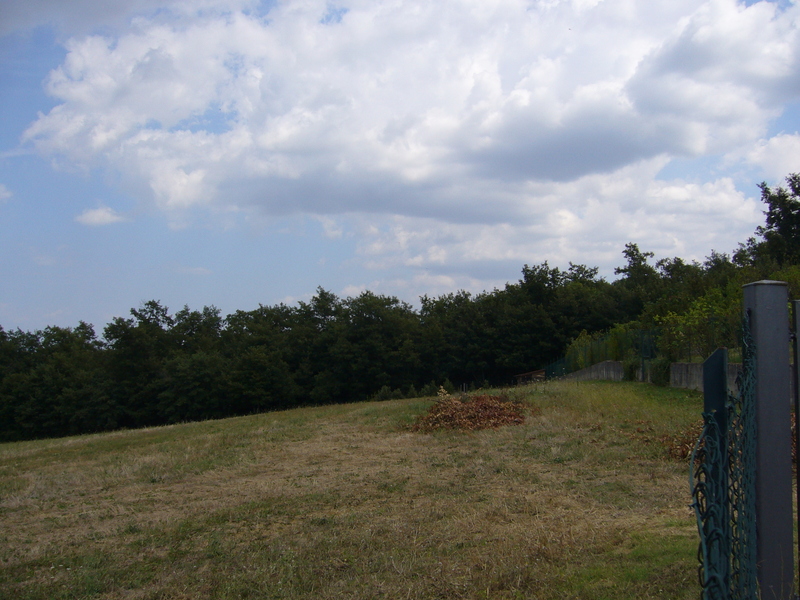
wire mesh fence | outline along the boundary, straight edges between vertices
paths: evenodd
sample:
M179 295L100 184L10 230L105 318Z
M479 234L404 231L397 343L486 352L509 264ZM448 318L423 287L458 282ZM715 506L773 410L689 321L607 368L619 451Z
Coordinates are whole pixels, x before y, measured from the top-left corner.
M564 356L544 367L545 375L548 379L564 376L579 370L607 360L624 361L630 364L633 371L645 372L647 363L655 358L658 353L658 329L630 329L628 330L613 330L604 336L596 338L586 335L580 337L572 343Z
M756 434L755 411L755 368L756 354L749 327L749 317L746 315L742 329L743 366L737 380L738 394L725 393L726 397L724 420L709 411L704 413L704 428L692 454L691 467L692 506L695 512L700 539L698 551L700 581L703 600L758 600L755 536L755 448Z

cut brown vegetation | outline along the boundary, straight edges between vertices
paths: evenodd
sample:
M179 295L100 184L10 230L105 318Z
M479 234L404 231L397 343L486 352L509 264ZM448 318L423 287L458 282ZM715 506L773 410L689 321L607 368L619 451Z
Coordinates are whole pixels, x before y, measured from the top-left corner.
M663 436L662 442L666 448L669 456L674 459L681 460L687 460L691 455L703 429L704 423L703 419L699 419L677 435L671 436Z
M705 421L701 418L694 422L682 432L675 436L664 436L661 440L667 450L668 455L673 459L684 460L690 457L703 430ZM793 464L797 464L797 444L796 429L794 415L792 415L791 424L791 437L792 459Z
M412 426L413 431L428 432L443 429L450 429L470 431L495 428L506 425L519 425L524 423L523 407L520 403L511 401L505 396L484 395L458 397L448 396L442 397L424 414L420 416Z

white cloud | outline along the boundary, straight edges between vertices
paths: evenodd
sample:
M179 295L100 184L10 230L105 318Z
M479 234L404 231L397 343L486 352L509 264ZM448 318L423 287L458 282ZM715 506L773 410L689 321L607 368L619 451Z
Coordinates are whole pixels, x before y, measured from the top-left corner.
M759 166L771 181L783 182L783 178L790 173L800 172L800 135L796 134L781 134L769 139L763 139L748 153L747 158L750 162Z
M13 194L4 184L0 184L0 203L4 202L13 196Z
M102 206L95 209L87 209L74 219L75 221L88 226L102 226L124 221L127 219L109 207Z
M341 239L344 233L344 229L338 221L332 218L323 216L318 216L317 219L322 225L325 237L329 239Z
M334 186L336 209L363 208L363 193L372 195L371 209L414 212L414 185L449 187L455 178L571 181L588 173L609 171L664 153L695 155L758 139L784 100L796 92L798 35L790 16L763 2L746 8L731 0L658 2L637 13L620 0L598 3L533 5L508 0L489 9L481 2L420 3L355 2L338 22L321 23L330 6L323 0L276 5L267 21L240 12L138 20L135 27L117 38L90 36L69 40L66 62L52 73L46 87L62 103L31 126L25 136L44 153L61 154L81 165L107 164L146 184L158 206L175 211L206 201L235 202L218 189L244 180L251 200L270 209L326 211L325 201L313 186ZM383 200L375 188L400 187Z
M724 178L704 184L659 181L652 177L664 162L656 160L606 175L591 175L570 183L551 183L539 186L528 200L529 218L520 223L446 224L438 220L396 216L380 221L374 216L361 225L359 254L365 266L377 270L408 267L425 276L477 272L489 273L499 264L516 271L520 265L547 261L565 268L567 260L599 267L605 276L612 277L614 267L621 265L621 250L625 242L634 241L661 257L679 256L702 261L712 250L731 251L735 241L741 241L751 234L761 215L759 203L737 190L730 179ZM556 198L557 206L544 211L542 205ZM489 274L483 283L492 283Z
M376 286L379 282L373 282L372 288L368 288L368 286L364 285L348 285L342 290L340 295L343 297L356 297L368 289L374 291Z
M762 216L754 200L739 192L723 172L706 183L657 180L656 173L673 158L739 154L755 164L785 169L800 149L795 136L765 137L771 120L800 95L800 9L762 1L748 6L732 0L676 0L635 3L625 0L550 2L459 0L445 2L352 0L343 11L324 0L275 4L266 18L234 2L166 3L169 10L151 15L154 4L143 0L132 6L138 17L122 33L71 37L65 62L51 73L45 86L60 104L30 125L24 139L41 153L89 170L97 167L118 174L128 194L148 200L178 222L193 210L259 211L270 215L315 214L329 239L342 237L345 219L357 225L360 261L374 270L395 265L415 272L404 281L465 281L444 269L470 265L571 260L610 267L619 263L621 245L630 239L663 254L701 259L712 248L725 250L751 233ZM120 217L108 209L97 209L78 218L96 225ZM95 2L81 1L95 7L99 20L129 18L131 11L106 15Z

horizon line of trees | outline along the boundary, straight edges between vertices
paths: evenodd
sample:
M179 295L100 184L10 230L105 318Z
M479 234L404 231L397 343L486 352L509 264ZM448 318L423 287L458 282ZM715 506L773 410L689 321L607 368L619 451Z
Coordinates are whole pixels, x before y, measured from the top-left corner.
M309 405L417 395L418 391L433 392L443 383L477 386L509 384L516 374L539 368L563 355L574 340L593 338L616 327L660 328L663 359L671 359L702 351L731 337L730 321L740 313L742 284L767 277L788 281L793 294L800 292L800 174L786 177L788 188L760 186L766 207L766 224L730 255L713 251L702 264L671 257L651 264L652 254L629 242L622 253L626 264L614 271L620 278L610 283L598 275L598 268L572 264L565 271L547 265L523 266L521 280L479 295L461 291L436 297L423 296L418 310L394 297L364 292L356 297L341 298L319 287L310 301L291 306L281 304L223 315L213 306L194 311L185 306L173 314L156 299L130 310L130 318L113 318L98 337L92 325L82 322L74 328L52 326L32 332L0 330L0 442L78 434L215 418Z

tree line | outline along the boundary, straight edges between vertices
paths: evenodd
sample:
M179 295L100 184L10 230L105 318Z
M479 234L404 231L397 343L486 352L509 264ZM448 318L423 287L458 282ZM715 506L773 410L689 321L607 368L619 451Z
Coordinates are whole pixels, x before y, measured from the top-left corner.
M572 264L565 270L544 264L523 267L521 279L502 288L477 294L462 291L435 297L422 296L418 310L394 297L367 292L345 299L319 287L310 301L291 306L280 304L223 316L214 306L192 311L187 306L174 313L154 299L109 322L98 337L92 325L82 322L75 327L48 327L33 332L0 330L0 441L33 439L224 417L300 406L436 393L437 386L477 386L509 384L515 374L538 368L564 354L571 344L622 327L660 327L662 354L669 359L698 350L698 344L715 344L730 333L728 323L741 309L741 284L766 277L789 281L793 292L800 291L800 175L788 176L788 188L761 186L767 223L730 255L713 251L702 264L673 258L652 262L653 254L629 242L623 251L624 265L615 271L619 278L611 283L598 275L598 268Z

